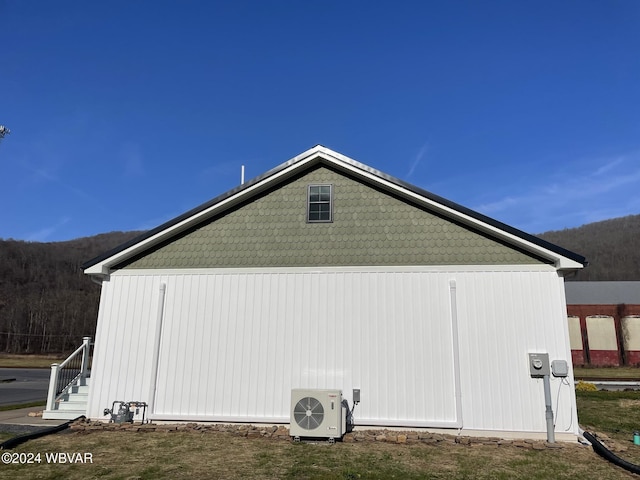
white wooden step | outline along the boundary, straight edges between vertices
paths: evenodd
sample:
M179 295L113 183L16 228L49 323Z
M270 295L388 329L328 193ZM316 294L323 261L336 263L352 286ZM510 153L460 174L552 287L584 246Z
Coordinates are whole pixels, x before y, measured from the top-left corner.
M83 385L75 385L70 388L67 393L61 396L59 400L51 411L45 410L43 413L43 419L56 419L71 420L86 414L90 379L86 378Z
M60 402L58 405L58 411L65 410L72 410L75 412L82 412L81 415L85 414L87 410L87 402Z
M59 403L77 402L84 403L86 404L88 399L88 394L86 393L69 393L71 394L66 394L64 395L60 398Z
M76 385L71 387L70 389L70 393L75 393L88 394L89 390L89 386L88 384L86 385Z
M86 409L84 410L56 410L50 411L44 410L42 418L46 420L72 420L78 417L86 414Z

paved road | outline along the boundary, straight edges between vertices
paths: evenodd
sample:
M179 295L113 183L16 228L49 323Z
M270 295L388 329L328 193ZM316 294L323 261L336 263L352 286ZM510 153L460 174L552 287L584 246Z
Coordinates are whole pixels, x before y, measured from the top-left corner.
M7 405L39 401L46 402L50 373L51 369L30 369L8 368L0 368L0 406ZM16 380L11 382L3 382L3 380L16 378Z
M630 389L632 390L636 390L640 389L640 382L634 381L623 381L613 380L609 381L595 380L587 380L587 382L592 383L600 390L619 391Z

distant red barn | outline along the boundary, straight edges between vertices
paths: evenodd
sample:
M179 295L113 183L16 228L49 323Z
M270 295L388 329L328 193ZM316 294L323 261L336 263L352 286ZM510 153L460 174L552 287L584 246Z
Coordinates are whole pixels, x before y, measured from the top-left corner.
M609 366L630 365L640 365L640 282L565 282L565 288L573 365Z

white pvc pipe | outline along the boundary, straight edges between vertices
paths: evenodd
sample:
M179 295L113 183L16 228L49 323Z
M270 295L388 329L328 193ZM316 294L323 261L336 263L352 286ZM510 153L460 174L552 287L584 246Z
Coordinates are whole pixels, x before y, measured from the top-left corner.
M456 423L458 428L462 429L463 425L462 403L461 392L460 365L459 352L458 322L457 307L457 286L455 280L450 280L449 285L451 316L451 327L453 350L453 363L454 373L455 395Z
M550 381L550 375L544 375L543 379L545 402L545 413L547 433L547 441L550 443L555 443L555 439L554 426L552 404Z
M159 289L159 294L157 315L156 328L154 339L154 350L152 359L151 382L149 393L149 399L148 404L149 412L151 415L154 411L155 400L157 387L157 381L160 347L162 332L162 327L166 288L166 284L161 283Z

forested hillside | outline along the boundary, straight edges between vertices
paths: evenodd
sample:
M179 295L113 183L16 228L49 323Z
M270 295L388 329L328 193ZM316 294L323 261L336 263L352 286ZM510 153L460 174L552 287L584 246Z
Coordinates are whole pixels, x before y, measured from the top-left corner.
M0 241L0 352L25 353L69 352L79 346L83 335L94 336L100 288L84 274L79 266L86 261L136 236L139 232L113 232L66 242L44 243L9 240Z
M589 281L640 281L640 215L633 215L589 224L576 228L547 232L537 236L586 257L589 266L566 280Z
M100 287L83 274L80 264L136 236L141 232L113 232L66 242L46 243L0 240L0 352L33 353L70 352L80 344L82 336L95 334ZM640 280L640 214L586 225L578 228L542 233L539 237L587 257L590 265L569 280Z

